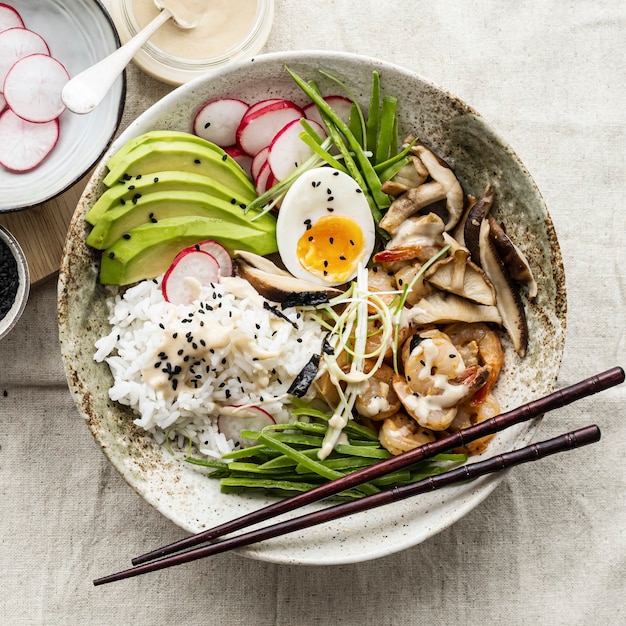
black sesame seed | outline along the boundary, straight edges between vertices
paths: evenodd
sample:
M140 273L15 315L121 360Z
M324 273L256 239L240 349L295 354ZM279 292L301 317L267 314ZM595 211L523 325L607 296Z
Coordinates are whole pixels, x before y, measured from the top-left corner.
M334 239L335 238L331 237L329 239L330 244L333 245L334 243Z
M153 182L155 183L159 182L159 177L154 177Z
M308 241L313 241L314 239L314 237L313 236L309 236L308 239Z
M129 240L131 237L130 233L124 233L122 236L125 240Z
M354 246L355 245L354 241L350 239L349 242L351 246Z
M232 198L230 202L231 202L232 206L233 205L237 204L237 200L236 198Z
M196 164L200 164L201 163L200 159L194 159L194 163Z
M205 129L208 129L210 127L211 123L212 122L206 122L204 126Z
M339 175L339 171L334 171L333 174L333 176L337 176Z
M229 397L230 399L231 393L229 389L226 389L225 392L225 396L228 400Z
M183 354L184 352L184 350L183 349L179 349L177 353L179 356Z
M224 154L222 157L222 161L226 161L228 158L228 154Z
M327 199L328 202L330 202L334 201L334 197L333 196L329 196Z
M343 255L340 255L339 259L343 261L347 260L345 259L347 258Z
M142 174L140 174L136 176L136 180L140 180L142 178Z
M159 361L154 364L154 368L158 369L159 368L160 368L162 363L163 362Z
M356 191L358 193L363 193L363 191L359 188L357 188Z
M110 259L111 259L115 258L115 254L112 250L108 255Z
M123 180L125 181L129 181L133 178L127 173L126 172L123 176Z
M128 190L133 190L135 189L135 185L129 185L128 188Z
M120 198L120 203L123 207L126 203L126 202L123 198L121 200Z

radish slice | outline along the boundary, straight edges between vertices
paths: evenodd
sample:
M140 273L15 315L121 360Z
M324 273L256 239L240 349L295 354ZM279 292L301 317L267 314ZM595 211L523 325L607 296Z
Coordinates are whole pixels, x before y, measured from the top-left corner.
M223 148L235 145L236 141L236 131L244 115L248 109L248 104L239 99L227 98L208 101L196 114L193 125L193 132L198 136Z
M307 160L313 154L313 150L300 139L300 135L304 130L299 120L294 120L281 129L275 137L270 145L268 155L268 162L272 172L278 181L284 179ZM310 119L309 124L322 138L326 138L326 132L323 126Z
M198 250L208 253L216 260L219 266L219 276L232 276L234 267L231 255L225 247L216 241L210 240L206 240L195 245L194 247Z
M218 431L237 446L245 447L257 443L252 440L242 438L241 432L244 430L251 430L258 431L266 426L275 424L276 422L272 416L266 411L260 407L256 406L248 406L244 407L232 406L225 406L220 409L220 413L217 421Z
M353 104L352 100L343 96L337 95L333 95L323 98L326 102L345 123L348 124ZM307 119L315 121L325 127L317 107L313 102L302 109Z
M260 109L272 104L283 101L283 99L279 98L268 98L270 99L265 99L257 102L249 106L248 110L245 115L252 115Z
M192 246L181 251L175 258L164 276L162 283L162 290L164 297L167 301L177 305L181 304L188 305L198 298L199 286L206 286L219 282L219 274L220 268L218 263L214 257L206 252L199 250Z
M50 56L42 54L32 54L19 60L12 66L7 75L4 84L4 93L8 106L18 115L27 121L41 123L50 121L60 116L65 109L61 96L63 87L69 81L69 76L64 66L57 60Z
M245 115L237 130L237 142L246 153L253 157L265 147L269 145L278 131L291 121L295 119L301 119L304 115L300 107L287 100L280 100L258 109L250 115Z
M251 167L253 159L238 146L235 145L224 148L224 151L235 160L246 173L251 176Z
M3 85L7 74L14 64L22 58L32 54L40 54L49 55L50 51L46 43L42 37L33 31L23 28L11 28L0 32L0 90L4 91Z
M39 165L55 146L59 136L59 124L57 119L44 123L34 123L23 120L8 108L0 116L0 162L5 168L17 172L29 171Z
M0 95L0 114L5 109L7 105L6 103L6 99L5 99L3 94L1 92Z
M275 184L276 179L270 167L269 162L265 162L260 171L255 181L255 188L258 195L261 195Z
M251 175L254 181L257 178L263 166L267 161L267 158L269 150L269 146L267 146L260 151L259 151L255 157L253 158L250 170Z
M13 28L23 28L24 26L23 20L17 10L10 6L0 2L0 32Z

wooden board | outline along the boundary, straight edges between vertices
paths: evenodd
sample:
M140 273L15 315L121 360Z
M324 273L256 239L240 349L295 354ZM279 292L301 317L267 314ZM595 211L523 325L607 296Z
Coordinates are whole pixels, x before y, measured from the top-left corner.
M59 196L38 206L18 211L6 213L0 213L0 223L14 235L22 247L28 262L31 279L31 284L35 285L57 274L70 221L78 201L89 178L90 172L67 191Z

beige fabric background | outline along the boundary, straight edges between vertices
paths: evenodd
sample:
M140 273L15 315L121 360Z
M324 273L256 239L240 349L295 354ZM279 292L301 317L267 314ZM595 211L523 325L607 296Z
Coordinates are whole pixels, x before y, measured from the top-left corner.
M489 499L454 526L415 548L371 562L337 567L278 566L227 554L142 578L94 589L91 579L120 568L130 556L183 536L180 530L137 497L104 458L71 402L60 359L56 326L55 279L33 289L25 315L0 348L0 624L227 624L231 625L398 624L614 625L626 623L626 482L624 457L626 385L602 394L544 420L540 434L545 437L597 421L604 437L596 446L513 471ZM563 386L615 365L626 365L626 210L624 204L626 164L626 7L620 0L422 1L276 0L275 25L265 50L336 49L377 56L415 70L455 93L479 110L509 141L534 176L550 210L561 243L567 278L569 312L566 348L559 383ZM123 126L171 89L130 68L128 99Z

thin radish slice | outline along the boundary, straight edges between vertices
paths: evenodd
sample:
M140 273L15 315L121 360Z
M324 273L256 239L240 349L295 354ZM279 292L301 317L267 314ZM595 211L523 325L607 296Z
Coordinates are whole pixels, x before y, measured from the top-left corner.
M270 144L268 155L268 163L277 181L285 178L304 163L313 154L313 150L300 139L300 135L304 130L299 120L294 120L281 129ZM326 138L326 131L322 125L310 119L309 124L322 138Z
M186 305L190 304L198 298L201 286L206 286L219 282L219 274L220 268L218 263L214 257L206 252L199 250L192 246L180 251L163 277L162 290L165 299L170 303Z
M224 148L224 151L235 160L246 173L251 176L251 167L253 159L238 146L237 145Z
M195 245L194 247L199 250L210 254L217 262L219 266L219 276L232 276L234 267L231 255L225 247L216 241L210 240L206 240Z
M3 94L1 92L0 95L0 114L5 109L7 105L6 103L6 99L5 99Z
M16 9L3 3L0 3L0 32L13 28L24 28L24 23L20 15Z
M31 170L41 163L52 150L58 141L59 133L59 124L57 119L46 123L34 123L26 121L15 114L11 109L7 109L0 116L0 164L10 170L17 172L25 172Z
M258 406L225 406L220 409L217 422L218 431L237 446L246 447L254 444L257 442L242 437L242 431L246 430L259 431L266 426L272 425L276 423L273 417L266 411Z
M254 181L257 178L263 165L267 162L267 158L269 150L269 146L267 146L256 154L252 161L250 172Z
M258 195L261 195L275 184L276 178L273 173L270 167L269 162L265 162L260 171L255 181L255 188Z
M50 121L60 116L65 109L61 96L63 86L69 81L69 76L64 66L53 57L41 54L32 54L21 59L12 66L7 75L4 84L4 93L8 106L18 115L27 121L40 123Z
M237 131L237 142L245 152L254 157L257 153L270 144L277 132L293 119L301 119L304 115L300 107L289 101L283 100L268 105L259 109L251 115L244 117Z
M248 104L241 100L232 98L221 98L205 103L196 115L193 124L193 133L223 148L235 145L236 141L236 131L244 115L248 109Z
M50 51L46 43L42 37L33 31L23 28L10 28L0 33L0 91L4 91L3 85L6 77L9 71L16 62L22 58L32 54L40 54L49 55Z
M255 113L262 108L275 103L285 100L281 98L270 98L268 99L261 100L249 106L249 108L246 115L251 115Z
M325 101L346 124L349 122L351 112L353 103L349 98L338 95L331 95L324 98ZM307 119L315 121L325 127L317 106L313 103L312 103L304 107L303 111Z

